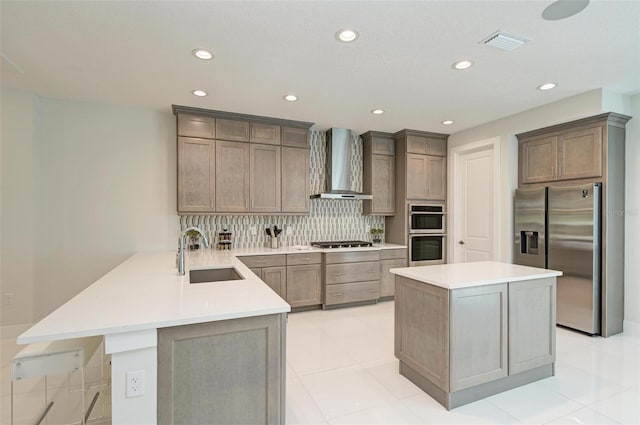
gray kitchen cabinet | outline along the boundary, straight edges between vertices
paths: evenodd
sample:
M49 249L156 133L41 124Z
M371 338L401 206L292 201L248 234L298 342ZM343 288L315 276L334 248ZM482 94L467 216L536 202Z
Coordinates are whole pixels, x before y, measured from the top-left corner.
M290 261L292 255L287 255L287 283L286 300L293 308L320 305L322 302L322 290L321 273L322 275L320 260L315 264L309 264L289 265ZM298 254L292 254L297 256Z
M250 125L250 142L255 143L267 144L280 145L281 141L281 129L279 125L275 125L262 123L252 122Z
M213 117L184 114L178 114L177 119L177 130L178 136L213 139L215 136L215 120Z
M595 177L601 177L603 168L602 141L602 134L603 130L601 126L572 131L558 135L558 180L566 180Z
M328 308L342 304L347 305L353 303L374 302L380 297L380 251L353 251L355 252L324 253L323 282L323 308Z
M458 391L508 376L508 313L507 283L502 284L488 285L452 290L450 303L451 309L449 318L450 322L450 391Z
M270 287L282 298L286 300L287 286L287 280L286 257L284 254L276 254L272 255L240 256L237 258L244 264L251 269L252 272L266 283Z
M246 121L235 120L216 118L216 139L221 140L244 142L249 142L250 127L250 123Z
M372 195L373 200L363 200L363 214L374 215L395 215L395 141L392 134L386 133L370 131L361 135L363 142L363 192Z
M446 166L446 158L444 157L427 155L427 199L432 200L445 200L447 195L446 186L447 181Z
M406 156L406 176L402 176L406 179L406 198L419 200L424 199L428 199L428 194L429 192L427 178L428 180L428 157L425 155L408 153Z
M213 210L215 206L214 200L215 196L214 178L215 172L215 148L214 141L203 139L183 137L178 137L178 171L178 196L177 203L179 212L189 213L206 212Z
M280 146L257 144L250 145L250 211L260 213L272 213L281 211L281 157Z
M231 142L216 140L215 171L215 207L216 212L249 212L250 185L250 145L246 143Z
M406 136L406 152L411 153L427 155L446 156L446 139L431 137L424 135L411 134L408 130Z
M555 362L556 302L556 279L549 278L529 281L509 283L509 375L514 374Z
M308 213L310 209L310 149L284 146L281 149L281 209L283 213Z
M158 329L157 419L159 424L285 424L285 366L286 314L281 314L267 315Z
M309 139L309 135L308 128L282 126L281 133L282 131L281 141L282 145L286 146L302 148L310 148Z
M398 249L383 249L380 254L380 298L392 298L395 294L395 276L389 272L390 269L395 268L406 267L408 266L407 255L407 248L400 248Z
M519 147L519 166L521 183L534 183L552 181L556 179L557 173L557 136L522 141Z

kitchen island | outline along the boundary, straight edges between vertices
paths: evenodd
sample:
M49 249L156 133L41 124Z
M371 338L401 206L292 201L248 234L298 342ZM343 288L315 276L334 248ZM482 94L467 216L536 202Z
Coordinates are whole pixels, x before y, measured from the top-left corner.
M554 375L555 350L556 278L562 272L497 262L479 262L390 269L396 275L395 334L395 356L400 360L400 372L448 410L512 388Z

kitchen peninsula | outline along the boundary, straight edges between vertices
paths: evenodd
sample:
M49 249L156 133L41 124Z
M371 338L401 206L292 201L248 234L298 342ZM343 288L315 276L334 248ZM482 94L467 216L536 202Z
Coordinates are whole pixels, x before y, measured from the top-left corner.
M400 373L406 377L449 410L494 394L554 375L555 349L556 277L563 274L557 271L490 261L390 269L396 275L395 314L395 356L400 360Z

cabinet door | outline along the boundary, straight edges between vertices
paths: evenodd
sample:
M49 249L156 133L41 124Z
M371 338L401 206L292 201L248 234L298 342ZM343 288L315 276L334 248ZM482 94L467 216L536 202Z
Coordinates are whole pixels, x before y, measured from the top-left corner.
M279 146L256 144L250 144L250 176L251 182L250 186L251 212L281 212L281 186L280 163L281 159Z
M393 268L407 267L407 262L406 258L403 259L381 260L380 289L380 297L395 296L395 276L388 271Z
M285 314L273 314L261 316L163 328L158 329L157 360L157 424L284 424L285 380Z
M554 136L541 139L525 140L520 143L519 150L519 159L520 181L522 184L545 182L556 180L557 154L557 137Z
M447 144L446 140L442 139L431 138L427 138L427 154L429 155L442 156L446 156L447 152Z
M430 156L430 155L426 157L427 165L427 178L426 182L427 186L428 199L439 200L446 200L446 157Z
M249 211L250 182L249 184L250 145L246 143L228 142L216 140L215 197L216 212L245 212Z
M425 136L407 135L406 138L406 149L408 153L422 154L423 155L428 153L427 143L427 139Z
M372 154L394 156L395 154L395 139L392 137L381 137L373 136L371 139L371 150Z
M602 127L597 127L574 131L558 136L558 179L561 180L596 177L602 176Z
M280 145L280 137L281 131L280 126L267 124L257 123L251 123L250 142L254 143L258 143Z
M179 136L183 136L201 138L215 138L215 119L211 117L198 116L185 114L178 114L177 123L177 132Z
M281 187L282 193L282 212L291 213L308 213L310 209L309 205L310 187L310 154L309 149L296 148L290 147L282 147Z
M391 215L395 214L395 157L383 155L372 155L372 183L371 192L373 196L371 210L371 214L387 215Z
M451 290L451 309L450 313L451 339L450 343L451 363L451 377L450 388L451 392L457 391L508 376L507 341L508 324L507 319L508 306L507 283Z
M428 191L427 180L428 168L426 155L412 154L406 154L406 199L428 199Z
M282 127L282 145L294 147L305 148L309 148L308 130L303 128L287 127Z
M322 303L321 294L321 264L311 264L309 265L287 266L287 274L286 301L293 307L297 307L314 305L318 305Z
M286 267L267 267L262 269L262 280L280 296L284 299L287 293L287 284Z
M247 142L249 141L249 122L223 119L216 119L216 137L217 139L234 141Z
M555 359L556 311L556 278L551 278L509 283L509 375L516 374L537 367L553 363Z
M214 185L215 167L214 142L210 140L178 137L178 155L177 159L178 167L178 212L209 212L214 210L214 199L215 189Z

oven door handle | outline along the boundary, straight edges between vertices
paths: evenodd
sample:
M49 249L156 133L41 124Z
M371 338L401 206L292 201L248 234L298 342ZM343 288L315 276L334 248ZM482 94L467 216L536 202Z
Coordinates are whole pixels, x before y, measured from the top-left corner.
M408 214L413 215L446 215L446 212L411 212Z

